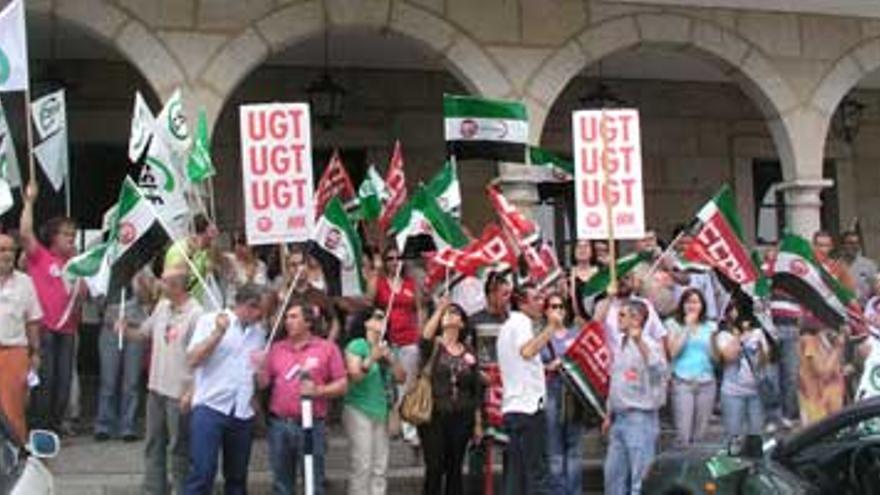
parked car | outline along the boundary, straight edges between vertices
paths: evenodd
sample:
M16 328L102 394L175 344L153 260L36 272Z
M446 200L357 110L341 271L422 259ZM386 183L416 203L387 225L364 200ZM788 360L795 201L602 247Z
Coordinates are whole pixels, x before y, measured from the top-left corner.
M872 495L880 494L880 396L854 404L837 413L786 438L763 441L759 436L732 440L726 448L718 446L697 447L686 450L661 454L652 464L643 482L643 492L647 495L714 494L774 495L799 494Z
M27 445L22 445L11 433L11 429L5 416L0 412L0 495L50 495L55 493L54 488L53 476L40 459L55 457L58 453L60 442L56 434L50 431L42 430L31 430Z

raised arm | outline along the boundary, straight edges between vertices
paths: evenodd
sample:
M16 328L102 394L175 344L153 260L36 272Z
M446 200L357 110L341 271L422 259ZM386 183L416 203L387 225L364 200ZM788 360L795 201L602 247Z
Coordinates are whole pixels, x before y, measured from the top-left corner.
M34 204L38 195L38 188L35 182L31 180L26 187L23 200L23 206L20 221L20 236L23 249L28 254L32 253L38 246L38 241L34 232L33 217Z

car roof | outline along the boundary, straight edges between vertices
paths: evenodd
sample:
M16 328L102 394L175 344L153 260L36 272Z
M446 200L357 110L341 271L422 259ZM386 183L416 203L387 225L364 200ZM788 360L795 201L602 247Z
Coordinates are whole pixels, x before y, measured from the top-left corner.
M807 427L781 442L772 455L778 458L784 458L789 456L847 425L872 417L880 417L880 396L858 401L850 405L838 412L814 424Z

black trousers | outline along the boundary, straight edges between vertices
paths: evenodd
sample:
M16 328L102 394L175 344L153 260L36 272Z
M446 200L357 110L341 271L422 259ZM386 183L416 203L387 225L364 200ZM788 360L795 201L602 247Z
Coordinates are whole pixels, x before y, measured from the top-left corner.
M464 458L468 443L473 433L475 411L465 411L449 413L435 412L430 422L418 427L418 431L423 451L426 472L424 482L424 495L460 495L464 493L462 471Z
M549 494L549 475L546 448L546 424L543 410L533 414L509 413L504 415L504 428L509 438L509 442L504 451L503 472L503 495L540 495Z

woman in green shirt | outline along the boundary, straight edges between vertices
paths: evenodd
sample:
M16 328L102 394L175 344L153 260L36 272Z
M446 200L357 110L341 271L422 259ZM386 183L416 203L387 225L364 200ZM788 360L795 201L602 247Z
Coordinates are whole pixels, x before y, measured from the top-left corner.
M385 494L387 485L385 475L387 469L389 436L387 427L388 415L391 403L386 392L390 387L391 374L399 384L405 380L405 371L381 337L385 314L382 310L371 307L356 315L352 324L351 339L346 346L345 355L349 386L344 401L343 424L350 442L351 460L351 475L348 494L353 495L369 495Z

